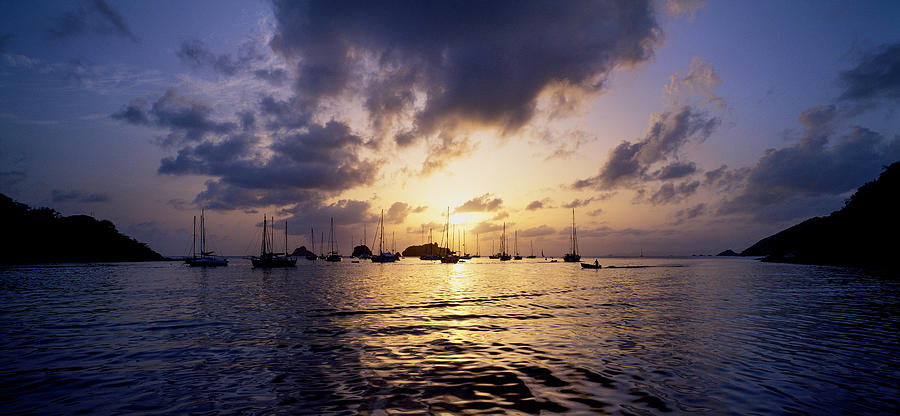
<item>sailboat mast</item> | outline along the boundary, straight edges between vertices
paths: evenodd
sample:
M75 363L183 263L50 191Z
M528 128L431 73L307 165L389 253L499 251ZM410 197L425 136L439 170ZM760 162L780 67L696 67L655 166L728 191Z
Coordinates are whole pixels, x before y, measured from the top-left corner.
M330 253L334 253L334 232L333 221L333 217L331 218L330 233Z
M288 238L287 227L287 223L285 220L285 256L289 255L288 254Z
M576 235L574 211L573 207L572 214L572 229L571 244L572 254L577 254L576 243Z
M192 247L192 256L196 258L196 234L197 220L196 216L193 216L193 226Z
M205 214L203 210L201 210L200 231L201 229L201 238L200 242L201 256L205 255L206 250L205 237Z
M266 254L266 250L267 230L267 219L265 215L264 216L264 221L263 236L261 246L261 256L263 256Z

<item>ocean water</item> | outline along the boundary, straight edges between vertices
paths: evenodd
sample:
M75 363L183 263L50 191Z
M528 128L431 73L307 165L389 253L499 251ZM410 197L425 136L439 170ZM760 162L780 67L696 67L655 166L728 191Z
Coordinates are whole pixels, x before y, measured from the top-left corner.
M177 263L94 264L0 268L0 414L374 414L471 413L758 414L896 414L900 408L900 279L843 268L759 263L750 259L696 258L599 259L603 265L647 267L582 270L577 264L547 263L542 259L502 262L485 258L452 265L409 259L394 264L299 262L296 269L252 270L247 260L236 259L226 268L200 269Z

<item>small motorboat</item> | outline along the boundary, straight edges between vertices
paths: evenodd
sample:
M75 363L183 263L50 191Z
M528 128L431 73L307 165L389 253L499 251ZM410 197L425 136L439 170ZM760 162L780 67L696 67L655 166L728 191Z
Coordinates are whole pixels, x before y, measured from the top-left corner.
M581 263L581 267L584 269L601 269L602 266L598 263L596 261L594 264L586 263Z

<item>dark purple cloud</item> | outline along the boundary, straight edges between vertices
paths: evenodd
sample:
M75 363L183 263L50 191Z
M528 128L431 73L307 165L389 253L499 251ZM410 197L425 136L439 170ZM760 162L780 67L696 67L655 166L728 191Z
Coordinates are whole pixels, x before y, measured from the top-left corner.
M311 124L306 132L283 136L267 147L261 147L259 139L251 134L234 135L217 142L206 141L196 146L187 146L178 151L178 156L163 159L159 169L159 173L177 175L205 175L219 177L217 181L207 182L207 190L198 196L198 201L203 201L210 208L229 209L271 205L281 205L308 200L311 196L320 194L333 194L359 186L371 184L377 176L378 168L375 162L360 159L357 154L365 144L363 139L353 134L347 126L334 120L322 126Z
M493 233L501 231L503 228L502 224L496 224L489 221L484 221L479 223L474 227L472 228L472 232L478 234L482 234Z
M659 170L653 173L653 178L660 180L666 180L677 179L692 175L699 170L694 162L674 162L665 166L664 166Z
M707 211L707 204L703 203L700 203L692 207L683 209L676 212L674 216L675 220L672 225L680 225L688 221L698 217L706 213Z
M422 212L428 207L422 206L416 207L414 208L403 202L395 202L387 211L385 217L385 222L392 224L399 224L404 222L409 214Z
M146 100L140 99L135 99L119 112L113 114L112 118L137 125L147 125L169 129L169 134L163 139L163 144L170 145L201 141L209 135L222 135L230 133L236 130L238 125L233 122L220 122L212 119L212 109L202 102L179 96L175 88L169 88L166 93L150 106Z
M490 212L499 210L502 206L503 202L502 198L492 198L491 193L487 193L467 201L461 205L454 208L453 211L457 213L470 212Z
M842 73L839 78L839 83L845 89L839 99L862 101L874 99L882 99L895 100L900 99L900 43L894 43L885 45L864 55L855 67Z
M602 200L607 199L611 196L604 198L595 198L595 197L583 199L575 199L568 203L563 204L561 207L571 209L576 208L583 207L588 205L595 200Z
M556 85L588 92L599 91L612 70L646 62L663 38L652 1L611 2L571 1L548 3L543 1L425 2L412 0L388 2L354 1L330 2L302 2L274 0L273 8L277 30L269 45L287 61L296 63L295 94L315 102L348 94L361 94L375 131L388 132L399 115L408 113L415 125L395 137L399 145L408 145L438 133L453 133L464 127L492 127L506 134L517 131L534 117L538 94ZM432 151L433 158L441 158L441 153Z
M289 216L285 219L290 223L294 224L293 229L289 229L289 233L303 235L309 233L309 227L315 228L317 237L321 231L325 231L326 245L330 222L333 217L336 229L345 229L352 226L355 231L367 224L376 224L381 216L373 214L369 202L356 200L341 200L334 202L328 202L314 198L300 203L282 212ZM320 241L316 241L317 246Z
M261 62L264 58L263 54L257 50L253 43L248 42L241 46L236 56L232 57L230 53L217 54L213 52L199 39L189 39L181 42L180 46L176 52L176 56L183 62L195 68L208 68L213 70L217 74L225 76L233 76L242 72L249 71L252 65L256 63ZM271 75L271 72L267 73L264 70L264 75Z
M549 198L545 198L541 200L536 200L529 203L524 209L532 211L547 208L553 208L550 205L551 201Z
M851 128L848 133L837 136L831 123L835 116L831 106L817 106L803 112L798 120L807 128L798 143L781 149L767 149L757 163L746 172L746 182L737 195L726 200L720 208L719 214L745 213L760 219L789 219L801 217L809 212L801 208L806 204L821 206L839 200L840 196L877 177L882 167L900 159L900 135L890 139L877 132L858 126Z
M66 39L86 34L122 37L137 43L141 43L139 39L133 32L117 10L112 7L104 0L82 0L76 10L63 13L56 18L53 25L45 31L51 38L60 39Z
M683 106L674 111L655 114L645 136L637 142L624 141L609 151L606 162L602 165L598 175L576 181L572 186L577 189L590 188L605 190L633 185L640 182L655 179L648 172L652 165L676 157L683 146L690 141L700 142L708 138L720 123L718 118L712 117L689 106ZM685 176L687 171L695 167L690 163L673 163L660 169L656 176L665 175Z
M696 192L700 185L700 181L686 181L678 184L677 185L670 182L664 183L660 186L660 188L649 197L648 202L654 205L661 205L678 203L693 195Z
M525 238L546 236L555 234L557 231L552 227L545 225L540 225L540 226L527 229L518 232L518 235Z
M735 169L729 169L727 165L723 164L718 168L704 173L704 186L708 186L721 192L728 192L742 185L750 171L750 168L746 167Z

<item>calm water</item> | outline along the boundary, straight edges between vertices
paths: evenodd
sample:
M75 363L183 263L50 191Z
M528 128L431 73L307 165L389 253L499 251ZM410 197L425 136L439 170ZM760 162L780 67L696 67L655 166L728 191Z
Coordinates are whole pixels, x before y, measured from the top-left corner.
M228 268L198 269L175 263L0 268L0 414L123 413L170 414L199 413L369 414L398 413L586 413L885 414L900 411L900 280L838 268L768 264L742 259L600 259L603 265L640 265L653 267L583 270L576 264L523 261L499 263L485 258L454 266L408 259L396 264L300 262L295 270L252 271L247 260L235 259Z

